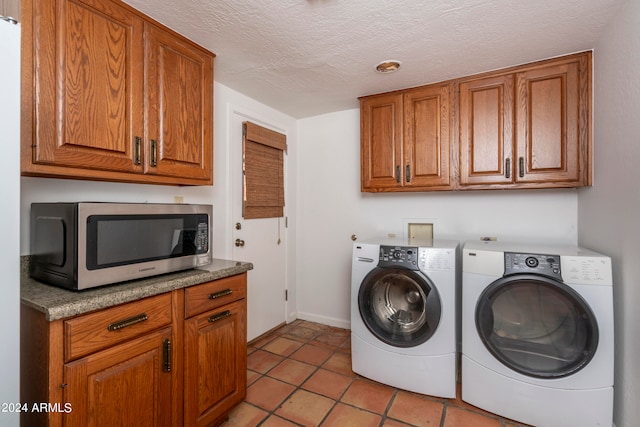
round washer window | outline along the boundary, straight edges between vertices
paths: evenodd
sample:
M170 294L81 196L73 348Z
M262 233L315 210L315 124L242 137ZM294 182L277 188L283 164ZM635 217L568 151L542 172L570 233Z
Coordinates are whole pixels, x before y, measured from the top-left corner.
M522 374L538 378L558 378L570 375L578 371L588 364L596 350L598 342L598 328L594 314L581 296L568 286L549 278L533 275L515 275L501 278L486 288L479 298L476 310L476 325L480 338L491 353L504 365Z
M441 318L441 305L439 296L436 289L429 281L427 277L417 271L391 268L376 268L365 277L359 291L358 300L360 314L366 326L380 340L390 345L400 347L412 347L423 343L431 337L437 328Z

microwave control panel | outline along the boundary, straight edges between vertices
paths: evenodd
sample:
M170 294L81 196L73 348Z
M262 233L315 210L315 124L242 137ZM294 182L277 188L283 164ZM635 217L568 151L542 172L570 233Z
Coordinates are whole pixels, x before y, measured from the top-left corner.
M197 232L195 238L195 244L197 253L204 253L208 252L209 248L209 227L207 222L199 222L197 228Z

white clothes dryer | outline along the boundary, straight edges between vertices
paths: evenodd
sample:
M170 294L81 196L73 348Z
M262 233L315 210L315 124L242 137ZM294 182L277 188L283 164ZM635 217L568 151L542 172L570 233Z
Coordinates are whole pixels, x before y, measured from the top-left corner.
M444 397L455 397L457 376L456 323L456 309L457 265L459 242L444 240L432 240L416 241L382 239L374 241L354 243L352 265L351 312L351 346L353 371L367 378L402 389L428 395Z
M566 246L527 245L495 242L466 242L462 252L462 399L471 404L511 419L541 427L564 427L613 426L613 411L614 326L611 261L609 257L580 247Z

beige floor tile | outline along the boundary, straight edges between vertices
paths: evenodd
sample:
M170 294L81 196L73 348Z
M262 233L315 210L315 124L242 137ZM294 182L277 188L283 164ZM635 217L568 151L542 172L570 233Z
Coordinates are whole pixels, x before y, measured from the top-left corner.
M400 390L371 381L357 375L351 370L350 331L303 320L297 320L252 342L248 350L247 397L245 401L232 410L224 427L286 427L301 426L316 427L322 423L322 427L365 427L369 426L398 427L445 427L531 427L516 421L505 419L480 409L461 400L461 392L459 384L456 399L440 399Z
M385 419L381 427L412 427L411 425L398 421L391 419ZM463 427L473 427L471 426L460 426Z
M295 389L295 387L291 385L278 380L263 376L247 389L247 394L246 401L255 405L268 411L272 411L277 408L279 404L283 402Z
M441 421L444 408L444 403L413 393L402 391L398 391L388 412L388 416L394 419L413 425L421 427L429 427L440 426ZM467 426L462 425L458 427L466 427Z
M289 421L275 415L271 415L260 426L261 427L297 427L297 425Z
M367 411L343 404L339 403L331 411L324 422L322 422L321 427L379 427L382 418L381 416Z
M323 396L300 389L299 389L284 402L275 412L278 415L295 423L308 427L317 427L333 406L335 401Z
M262 349L285 357L290 355L303 345L302 343L283 337L278 337L262 347Z
M341 399L342 402L383 415L394 393L394 388L364 379L356 379L349 388Z
M269 370L268 376L275 378L293 385L299 386L317 369L316 367L296 360L286 359L270 371Z
M328 397L334 399L339 399L354 379L351 377L347 377L343 375L323 369L318 369L302 386L302 388Z
M342 374L348 376L355 376L351 368L351 356L343 353L335 353L321 366L328 370Z
M230 411L228 421L223 424L223 427L251 427L256 426L264 419L268 416L268 412L244 402L243 402Z
M297 360L317 366L321 365L333 354L333 350L326 348L313 345L309 344L305 344L289 357L293 359Z
M263 374L267 372L279 363L284 359L283 357L272 353L261 350L257 350L251 354L247 358L247 368L249 369Z
M334 350L340 348L350 337L341 334L337 334L329 332L321 332L313 339L312 344L320 346L329 348Z
M501 427L502 425L501 421L497 418L491 418L478 413L455 407L448 407L446 411L446 418L443 427L458 427L463 426L486 427Z

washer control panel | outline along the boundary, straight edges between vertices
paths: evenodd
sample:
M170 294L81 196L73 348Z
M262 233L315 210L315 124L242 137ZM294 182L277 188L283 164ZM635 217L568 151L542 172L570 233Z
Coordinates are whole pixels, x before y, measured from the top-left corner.
M538 254L524 253L504 252L505 262L505 275L521 273L532 273L539 274L562 280L560 264L560 256L556 255Z
M378 266L385 267L399 267L411 269L418 269L418 247L390 246L381 245L379 252L379 261Z

